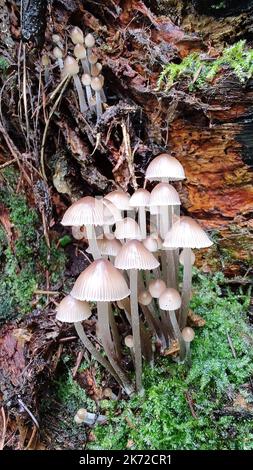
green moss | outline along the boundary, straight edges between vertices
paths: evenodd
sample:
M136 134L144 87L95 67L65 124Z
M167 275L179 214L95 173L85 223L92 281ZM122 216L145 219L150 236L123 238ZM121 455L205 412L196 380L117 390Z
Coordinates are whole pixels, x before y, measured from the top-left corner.
M5 183L0 190L0 201L8 209L9 213L10 221L13 227L13 247L9 245L5 231L0 226L0 274L1 278L0 289L0 322L20 314L28 313L31 309L31 303L35 289L45 287L46 271L49 270L50 280L50 286L53 290L55 284L62 278L65 265L65 256L62 248L56 248L54 243L49 253L41 229L41 223L37 211L28 205L25 194L15 192L16 180L17 180L16 173L9 168L1 173Z
M170 63L164 67L158 80L158 88L168 90L178 81L183 79L186 80L189 90L191 91L195 89L202 88L211 83L213 80L223 68L227 68L235 74L239 80L243 83L247 80L252 77L253 71L253 50L246 47L246 41L242 40L233 45L224 49L219 58L209 61L203 59L203 55L196 53L191 54L186 57L178 64Z
M204 275L194 269L194 296L192 300L192 309L206 319L206 325L203 329L195 330L196 336L192 346L192 366L189 371L184 365L178 365L164 357L154 369L146 369L144 376L146 393L145 398L136 397L130 401L112 402L107 411L109 418L109 425L96 428L96 441L89 446L94 449L125 449L129 446L133 449L151 449L155 450L182 449L202 450L253 449L252 421L232 416L219 416L218 412L229 406L233 407L232 397L240 393L248 396L245 385L253 371L252 331L247 322L246 313L249 303L249 293L240 292L233 294L228 290L222 291L219 285L225 282L223 275L219 273L213 277ZM197 419L192 414L186 398L186 392L190 393ZM236 352L236 358L234 358L226 335L229 334Z

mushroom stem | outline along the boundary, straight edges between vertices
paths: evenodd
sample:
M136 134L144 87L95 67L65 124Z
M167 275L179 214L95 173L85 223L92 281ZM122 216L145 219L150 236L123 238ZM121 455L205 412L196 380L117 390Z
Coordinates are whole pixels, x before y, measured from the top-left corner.
M101 258L101 254L97 244L96 236L94 228L92 225L87 225L86 228L86 232L90 251L94 260Z
M189 248L185 248L184 251L184 264L183 277L182 298L182 302L180 314L180 326L182 329L186 326L187 318L189 307L191 293L192 281L192 274L191 253L191 249Z
M139 207L138 212L138 219L141 232L143 239L145 239L147 235L146 222L146 212L145 207Z
M138 294L137 290L138 282L138 271L135 269L130 269L130 292L131 290L130 299L131 311L132 329L133 339L135 358L135 366L136 386L137 392L142 393L142 354L141 349L140 328L140 324L138 306Z
M86 103L83 88L79 77L76 73L75 75L73 75L74 82L77 93L78 93L79 105L81 113L85 113L85 110L86 112L88 108Z
M114 357L114 352L110 344L110 338L108 338L109 334L109 313L108 302L97 302L97 309L99 326L99 330L104 350L108 358L108 359L123 385L124 389L130 397L133 393L133 388L128 378L117 362Z
M86 85L85 88L87 100L88 104L90 109L94 108L94 105L92 105L92 99L93 99L91 87L90 85Z
M100 91L95 91L96 101L96 107L97 119L101 116L103 111L102 112L102 107Z
M106 103L106 96L104 92L103 87L100 91L100 94L102 103Z
M176 274L175 265L174 250L166 250L165 254L167 270L166 271L166 279L165 281L168 287L171 287L176 289L176 283L177 285L176 278L177 278Z
M63 71L64 65L64 63L62 58L57 58L57 63L61 71L62 69Z
M171 311L169 311L169 315L170 321L174 331L176 339L178 340L180 348L180 359L183 360L184 360L186 351L185 344L176 318L175 311L173 310Z
M90 70L89 63L87 59L81 59L81 60L83 71L86 74L90 74Z
M166 347L166 342L159 320L154 317L151 313L148 306L141 305L141 308L144 315L146 319L148 325L150 329L155 335L157 340L158 340L164 350Z
M165 312L161 310L160 312L162 328L163 333L165 338L166 343L166 347L169 343L169 339L171 338L171 332L169 326L168 320Z
M120 378L115 371L109 362L99 353L95 347L91 342L87 336L81 323L77 321L74 325L77 333L85 348L88 350L92 357L94 357L115 379L122 386L122 382Z
M191 367L192 364L191 355L190 342L186 342L185 340L185 363L189 366L187 367Z
M109 320L112 336L115 349L116 355L119 360L122 358L121 347L121 343L117 325L115 319L111 303L108 307L109 309Z

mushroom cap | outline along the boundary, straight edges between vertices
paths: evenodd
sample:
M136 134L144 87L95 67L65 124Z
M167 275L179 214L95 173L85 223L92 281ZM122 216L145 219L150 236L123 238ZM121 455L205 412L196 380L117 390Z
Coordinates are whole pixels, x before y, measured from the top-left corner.
M95 43L95 39L93 35L90 33L89 33L85 36L84 43L85 41L85 46L89 48L90 48L94 47Z
M61 37L57 34L53 34L52 37L52 42L56 44L60 43L61 41Z
M97 238L97 244L101 255L114 256L116 256L120 250L122 246L119 240L116 239L113 234L109 234L112 235L112 238L108 238L107 234L105 234L100 237ZM88 247L86 250L87 253L91 253L90 249Z
M159 297L159 306L162 310L173 311L179 309L181 306L181 299L180 295L176 289L172 288L166 288Z
M147 250L148 249L150 252L154 252L158 251L158 241L154 238L152 236L148 236L147 238L143 240L143 244Z
M104 211L104 207L101 200L88 196L86 196L77 201L70 206L65 213L62 220L62 225L67 226L97 225L103 225L104 221L104 216L103 218Z
M103 86L102 82L99 77L92 77L91 80L91 88L95 91L99 91L101 90Z
M124 340L125 345L129 348L133 348L133 336L131 335L127 335Z
M122 220L121 212L110 200L104 199L102 201L104 208L104 216L103 214L104 220L104 225L112 225L121 220Z
M145 189L139 188L141 189L137 189L134 194L130 197L129 203L130 207L144 207L149 205L150 195L149 191Z
M72 30L70 36L73 43L74 44L83 44L84 42L84 36L82 31L79 27L75 26Z
M78 418L80 417L76 414L74 417L74 422L77 424L82 424L84 421L84 419Z
M129 240L133 239L140 240L142 239L142 236L141 231L139 226L135 220L129 217L126 217L116 223L115 236L117 238L122 240L124 239Z
M130 292L122 273L111 264L108 260L102 259L98 259L92 263L80 274L75 283L71 292L72 296L80 300L87 300L100 302L115 301L120 300L128 296Z
M87 410L83 408L79 408L76 414L77 417L78 415L79 419L84 420L86 418L87 414Z
M210 247L213 243L209 238L201 227L196 221L189 217L183 216L175 223L166 235L163 245L166 248L179 248L177 247L186 248L203 248Z
M79 70L79 66L75 58L71 57L72 56L67 56L64 62L63 75L63 76L68 75L74 75L78 74Z
M72 229L72 236L77 240L81 240L87 236L86 230L84 226L73 226Z
M41 60L42 65L45 67L48 67L46 66L50 65L50 59L48 55L47 54L43 54Z
M179 257L179 261L182 266L184 266L184 260L185 252L186 251L182 250ZM195 259L196 258L194 253L191 249L191 264L194 265Z
M84 46L82 45L84 44L76 44L74 48L74 54L76 58L81 59L85 59L86 57L86 50Z
M148 288L150 295L154 298L159 298L166 288L166 286L165 282L161 279L156 279L149 282Z
M90 64L94 65L97 63L98 59L98 56L97 58L96 54L93 53L89 55L88 60Z
M105 198L106 199L110 200L119 210L129 210L129 203L130 195L126 192L119 190L114 190L106 195Z
M60 48L56 46L55 48L54 46L53 52L53 56L57 59L61 59L63 57L63 53L61 49Z
M152 297L149 291L144 290L140 292L138 297L138 301L140 304L145 306L149 305L152 301Z
M59 321L69 323L81 322L85 320L91 316L91 311L88 303L75 299L70 295L66 295L68 296L64 297L57 307L57 311L56 318Z
M162 249L163 243L163 242L159 234L160 233L154 232L153 231L150 235L150 237L154 239L154 241L155 239L158 245L158 250Z
M85 86L90 86L91 82L91 77L88 73L84 73L83 75L82 73L81 80L82 84Z
M194 330L190 327L185 327L184 329L183 327L182 334L183 338L186 343L189 343L194 340L195 334Z
M157 268L159 266L159 262L157 260L143 245L140 241L136 240L131 240L124 244L115 259L115 266L120 269L126 269L149 270Z
M100 73L102 69L102 64L98 62L95 64L91 64L91 75L94 77L96 77L100 75ZM101 78L99 77L100 79L101 81ZM103 81L102 84L103 86Z
M173 181L181 180L185 178L185 175L183 167L179 161L175 158L166 153L162 153L153 159L149 165L146 171L145 178L149 180L158 181L166 177L170 180Z
M175 188L171 185L167 183L160 183L155 186L150 195L150 201L149 205L152 207L161 206L166 206L179 205L181 204L179 196Z

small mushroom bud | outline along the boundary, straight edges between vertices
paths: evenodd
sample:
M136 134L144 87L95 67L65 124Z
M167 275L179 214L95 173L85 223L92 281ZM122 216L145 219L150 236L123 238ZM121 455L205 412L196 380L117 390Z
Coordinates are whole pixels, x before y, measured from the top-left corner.
M75 87L78 94L78 95L80 110L83 114L87 109L87 106L85 100L85 98L82 86L80 79L78 75L79 70L79 66L77 62L73 57L69 56L68 55L64 62L63 76L64 76L68 75L73 76Z
M85 47L81 44L76 44L74 48L74 55L76 58L82 60L80 59L85 59L86 57L86 51Z
M57 44L61 43L61 37L57 34L53 34L52 37L52 42L55 44Z
M135 364L134 351L133 346L134 348L133 341L133 336L131 335L129 335L125 337L124 342L126 346L130 349L130 352L133 364Z
M43 54L45 55L42 55L41 62L44 67L46 67L50 65L50 59L48 55L47 54Z
M117 400L117 396L113 393L111 388L105 388L103 392L103 396L106 398L113 400Z
M87 101L89 105L89 107L91 107L91 103L93 98L92 96L91 85L91 77L88 73L84 73L81 78L82 83L85 87L86 93Z
M91 80L91 88L95 91L96 99L96 105L97 117L98 119L100 115L101 117L102 111L102 105L100 92L102 89L102 83L99 77L92 77Z
M93 425L96 423L104 424L107 420L106 416L102 415L98 415L98 417L95 413L91 413L86 410L86 409L83 408L78 410L74 418L74 420L77 424L84 423L88 425Z
M95 65L97 63L98 59L96 55L94 54L90 54L88 59L90 64Z
M144 291L141 291L138 297L138 302L142 305L146 306L150 304L152 302L152 298L151 294L147 291L143 290Z
M102 64L98 62L96 63L91 65L91 75L94 77L100 76L100 73L102 69Z
M95 43L95 39L93 35L90 33L89 33L85 36L84 43L85 41L85 45L87 48L91 48L94 47Z
M166 286L165 282L161 279L158 279L150 281L148 288L148 289L150 293L153 298L159 298L166 288Z
M83 421L86 417L87 413L87 410L83 408L81 408L77 411L76 416Z
M82 30L78 27L77 26L72 29L70 36L73 43L74 44L83 44L84 42L84 36Z
M53 55L57 61L58 64L60 69L62 70L64 66L63 61L63 53L61 49L57 46L55 47L54 47L53 51Z
M86 238L86 230L84 226L79 227L77 226L73 226L72 229L72 236L77 240L81 240L85 238Z
M190 366L191 366L191 356L190 345L193 340L195 336L195 333L193 329L189 327L185 327L182 331L182 336L185 343L186 350L185 359L186 363Z
M76 424L81 424L85 421L83 419L79 418L77 414L74 416L74 420Z

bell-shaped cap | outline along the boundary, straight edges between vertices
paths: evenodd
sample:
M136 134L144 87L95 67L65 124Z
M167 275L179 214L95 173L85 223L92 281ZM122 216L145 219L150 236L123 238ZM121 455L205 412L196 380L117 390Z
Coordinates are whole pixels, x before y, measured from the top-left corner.
M201 227L196 221L189 217L184 216L179 219L172 227L166 235L163 246L166 248L203 248L210 247L213 243L209 238Z
M185 250L182 250L179 257L179 261L182 266L184 266L185 258L186 253ZM193 251L191 249L191 264L194 265L195 261L195 255Z
M181 306L181 299L180 295L176 289L172 288L166 288L159 297L159 306L161 310L173 311L179 309Z
M74 45L75 44L83 44L84 42L84 36L82 31L79 27L75 26L72 30L70 34L71 39Z
M127 335L124 340L125 345L129 348L131 348L129 349L133 348L133 336L131 335Z
M158 251L158 241L154 238L152 236L148 236L147 238L143 240L143 244L147 250L148 249L150 252L154 252Z
M74 48L74 55L77 59L81 59L81 60L86 58L86 51L85 47L81 44L76 44L76 46Z
M150 195L150 201L149 205L152 207L163 206L170 206L179 205L181 204L179 196L175 188L171 185L167 183L160 183L155 186Z
M74 75L78 74L79 70L79 66L75 58L71 57L72 56L67 56L64 62L64 66L62 74L64 75L62 76L70 75Z
M78 300L74 298L70 295L66 295L68 296L64 297L57 307L57 311L56 318L59 321L69 323L81 322L85 320L91 316L91 311L88 303L83 301Z
M138 302L142 305L146 306L150 304L152 301L152 297L149 291L144 290L140 292L138 296Z
M159 298L160 296L166 288L166 286L165 282L161 279L150 280L148 287L149 292L153 298Z
M121 190L116 190L109 193L105 196L105 199L107 199L111 201L119 210L129 210L129 202L130 196L128 193Z
M91 301L103 302L120 300L128 296L130 292L122 273L111 264L110 261L103 259L99 259L90 264L91 265L81 273L77 279L71 292L71 295L77 299Z
M150 194L148 190L140 188L141 189L136 190L134 194L130 197L129 203L130 207L136 207L134 208L143 207L149 206Z
M104 221L103 217L104 207L101 200L88 196L86 196L77 201L70 206L65 213L62 220L62 225L66 226L99 225L103 225Z
M184 329L183 327L182 334L183 338L186 343L189 343L194 340L195 334L194 330L190 327L185 327Z
M131 239L141 240L142 236L141 231L139 226L135 220L129 217L127 217L116 223L115 236L117 239L122 240L133 240Z
M157 260L143 245L140 241L136 240L131 240L123 245L120 251L115 259L115 266L120 269L127 270L131 269L144 270L151 270L156 268L159 266L159 262Z
M115 238L113 234L105 234L103 235L98 237L97 240L97 244L101 255L112 256L116 256L119 252L122 246L121 242ZM91 253L89 246L86 250L87 253Z
M175 158L166 153L162 153L153 159L149 165L146 171L145 178L152 181L159 181L163 179L163 178L167 178L171 181L175 181L184 179L185 175L183 167L179 161Z

